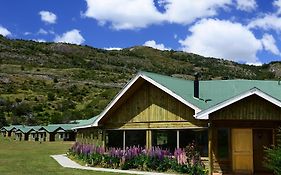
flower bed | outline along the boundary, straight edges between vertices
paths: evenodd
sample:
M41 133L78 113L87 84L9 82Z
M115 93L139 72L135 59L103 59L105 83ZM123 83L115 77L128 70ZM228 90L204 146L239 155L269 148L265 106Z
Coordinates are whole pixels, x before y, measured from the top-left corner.
M196 150L196 146L192 144L188 146L184 149L176 149L173 154L169 151L158 147L154 147L150 149L146 149L139 147L129 147L124 150L117 148L110 148L106 149L102 147L88 144L83 144L76 142L69 150L68 155L73 157L85 163L89 166L94 166L108 168L121 169L126 170L130 169L134 169L146 171L155 171L162 172L171 171L181 173L186 173L194 175L201 175L208 174L204 167L204 164L201 162L200 155Z

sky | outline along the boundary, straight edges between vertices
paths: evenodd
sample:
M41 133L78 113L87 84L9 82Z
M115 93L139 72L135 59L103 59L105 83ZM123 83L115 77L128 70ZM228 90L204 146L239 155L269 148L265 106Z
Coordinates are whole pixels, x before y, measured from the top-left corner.
M281 61L281 0L47 0L2 0L0 8L0 34L12 39L21 39L32 40L40 42L59 42L90 46L109 50L114 49L119 49L142 45L152 47L161 50L173 50L189 52L209 57L222 58L237 62L255 65L259 65L273 61Z

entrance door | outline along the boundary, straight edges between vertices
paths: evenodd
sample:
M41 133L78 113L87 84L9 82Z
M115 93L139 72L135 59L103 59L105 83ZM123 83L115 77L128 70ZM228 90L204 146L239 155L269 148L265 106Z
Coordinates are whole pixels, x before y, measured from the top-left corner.
M232 129L232 164L233 172L236 173L241 173L252 174L253 172L253 140L252 129Z
M271 129L254 129L253 131L254 155L254 169L255 173L259 172L260 173L269 171L264 167L264 160L265 156L264 147L267 147L273 144L272 131Z

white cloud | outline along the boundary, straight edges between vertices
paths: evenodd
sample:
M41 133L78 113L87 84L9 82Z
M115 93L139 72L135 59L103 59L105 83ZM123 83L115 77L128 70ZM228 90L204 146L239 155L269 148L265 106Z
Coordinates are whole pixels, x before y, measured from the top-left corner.
M236 0L237 5L237 9L240 10L249 12L255 10L257 8L257 4L255 0Z
M122 50L124 48L114 47L110 47L106 48L103 49L107 50Z
M105 0L86 0L88 8L84 14L87 17L93 18L97 20L102 25L108 22L110 22L113 28L118 29L116 30L123 29L129 29L142 28L154 23L160 23L163 19L163 15L158 11L154 5L153 0L109 0L103 1Z
M42 39L33 39L33 41L38 42L46 42L46 40Z
M269 51L274 54L276 55L280 55L280 51L279 51L278 47L277 47L275 42L276 42L273 36L269 34L264 34L262 39L261 40L262 43L265 50Z
M157 3L166 9L164 13L159 12L155 5L153 0L105 0L86 0L87 4L87 10L83 15L87 17L96 19L99 23L101 25L108 23L115 29L119 30L124 29L135 29L144 28L150 25L154 24L158 24L166 22L184 24L188 24L199 18L205 17L212 16L216 15L219 8L223 8L232 3L231 0L188 0L159 0Z
M52 24L56 23L57 17L54 13L47 11L40 11L39 14L41 16L41 20L47 23Z
M205 19L198 22L189 29L192 35L187 36L185 40L181 40L179 41L182 46L184 51L196 53L205 56L211 57L222 58L238 62L248 62L255 63L260 62L256 56L257 52L262 49L261 42L257 39L255 37L252 32L242 25L238 23L233 23L229 21L220 20L216 19Z
M255 66L262 66L264 64L261 62L253 62L255 63L250 62L246 62L245 64Z
M148 40L150 41L146 41L143 45L144 46L146 46L154 48L160 50L172 50L169 48L167 48L163 45L165 44L158 44L153 40Z
M277 7L277 14L281 14L281 0L276 0L273 2L273 6Z
M56 42L60 42L67 43L75 44L79 45L83 43L85 40L82 35L81 35L79 30L75 29L74 29L70 31L68 31L64 33L60 36L57 36L54 41Z
M47 33L49 32L43 29L41 27L37 33L40 34L45 35L49 34Z
M24 35L31 35L33 33L29 32L24 32Z
M260 28L266 30L272 29L277 31L281 31L281 18L280 18L277 16L273 14L266 14L264 17L258 18L252 21L248 24L248 28Z
M8 29L3 27L0 25L0 35L2 35L6 37L7 36L11 35L11 33Z
M192 23L195 20L199 18L208 17L216 15L219 8L224 8L231 4L231 0L166 0L166 4L165 7L166 11L165 15L165 19L171 23L188 24Z

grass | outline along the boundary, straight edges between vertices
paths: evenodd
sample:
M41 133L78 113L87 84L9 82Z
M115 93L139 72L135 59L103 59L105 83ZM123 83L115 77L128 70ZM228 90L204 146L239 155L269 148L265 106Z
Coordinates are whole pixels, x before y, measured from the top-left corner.
M112 175L117 173L102 172L83 170L79 170L61 167L50 155L67 153L66 152L70 147L74 143L70 142L45 142L40 144L39 142L17 141L1 137L0 138L0 174L3 175L50 175L64 175L68 174L75 175Z

